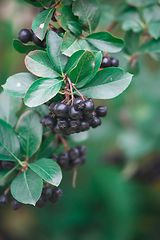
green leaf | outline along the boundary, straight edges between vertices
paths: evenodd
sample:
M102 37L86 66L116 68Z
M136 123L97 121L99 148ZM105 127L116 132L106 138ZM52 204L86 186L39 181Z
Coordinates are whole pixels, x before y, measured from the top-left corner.
M5 170L1 170L0 173L0 186L4 186L9 182L15 177L16 173L15 169L16 169L18 165L17 165L9 171Z
M76 84L78 83L89 75L92 74L95 66L95 61L94 54L92 52L86 51L85 51L80 58L75 68L72 69L69 74L69 77L72 82Z
M73 0L61 0L61 3L65 5L71 5L72 1Z
M44 49L40 47L35 45L29 45L23 44L20 40L16 39L14 39L13 42L13 46L16 51L22 54L27 54L31 51L37 50L41 50Z
M160 6L156 5L151 5L147 7L146 6L143 10L142 8L142 14L144 19L146 23L148 23L152 21L160 21Z
M69 57L74 53L79 50L88 50L90 51L97 50L97 49L85 40L84 39L80 39L76 37L68 31L67 31L64 36L64 39L61 46L62 53Z
M58 22L60 26L62 26L63 29L68 30L68 26L67 25L71 22L77 22L78 24L78 17L74 16L72 12L72 8L66 6L62 4L61 4L56 8L57 12L57 16L56 17Z
M126 31L127 31L131 30L135 32L139 32L143 30L145 27L145 26L142 20L141 20L139 12L134 8L129 8L127 9L117 17L117 21L121 21L122 23L122 29Z
M33 83L30 87L25 96L24 101L25 104L30 107L34 107L40 105L54 97L59 91L61 87L62 83L62 80L47 78L41 78Z
M68 60L67 64L66 65L65 73L67 74L74 68L75 68L81 56L84 54L85 50L81 50L77 51L73 54L72 55Z
M81 25L77 22L69 22L67 25L68 29L74 34L78 36L82 34L82 29Z
M13 180L11 184L11 193L14 198L18 201L24 204L30 204L35 206L35 205L41 194L43 185L43 181L42 180L35 172L30 169L28 169L20 174L20 175Z
M32 24L32 29L37 37L42 41L44 39L47 29L48 26L52 16L55 9L56 8L51 8L47 9L38 14L34 20Z
M30 73L18 73L13 75L8 78L6 83L3 85L2 86L5 92L6 92L11 95L15 97L22 98L24 98L25 95L30 86L36 79L36 77Z
M18 137L20 144L22 154L29 158L39 149L42 139L42 135L43 131L42 130L42 126L39 121L40 121L40 118L37 113L36 113L32 111L27 111L20 117L16 127L16 131L18 135Z
M139 44L141 33L136 33L131 30L129 31L127 31L124 38L124 47L123 51L124 49L128 54L128 55L132 56L137 50L139 46ZM132 42L131 40L132 38Z
M113 67L111 68L107 68L102 70L98 72L94 78L83 88L80 90L81 94L88 98L105 99L110 99L115 97L122 93L128 86L130 84L132 77L132 75L128 73L124 73L122 69Z
M117 52L121 50L123 46L123 40L115 37L110 34L111 33L105 32L97 32L99 33L94 33L86 37L86 40L91 44L98 49L102 51L109 52Z
M0 159L3 160L12 161L16 161L20 154L20 147L18 139L16 134L13 128L7 123L4 120L0 119Z
M46 137L39 150L37 153L36 159L44 158L48 158L52 156L55 152L55 139L53 135L48 135L50 136Z
M60 183L62 179L62 173L60 167L56 162L51 159L44 158L39 160L38 160L30 164L28 163L27 165L36 173L44 180L49 183L55 186L58 186Z
M20 110L22 104L22 100L18 98L16 98L10 95L3 91L0 95L0 118L7 122L8 123L13 127L14 127L18 119L17 113L19 109Z
M25 63L26 67L30 72L39 77L51 78L55 78L60 76L56 71L46 52L45 51L37 50L39 51L34 51L29 53L26 57L25 59Z
M145 6L156 3L158 1L156 0L126 0L127 3L133 6L135 6L140 7Z
M47 35L47 40L46 38L47 44L47 49L48 55L52 63L57 71L61 74L63 74L67 60L67 57L62 54L61 50L61 46L63 39L56 34L55 32L51 31L49 31Z
M158 22L150 22L148 26L148 31L149 33L153 38L158 39L160 36L160 21Z
M48 7L52 6L55 2L54 0L48 1L50 0L39 0L34 2L30 0L25 0L26 2L31 4L36 7L40 7L38 8L43 7Z
M80 0L73 3L73 11L74 15L78 16L80 24L82 25L83 30L89 30L90 32L90 33L95 30L98 24L100 17L100 7L97 1L95 0Z
M140 47L137 52L140 54L156 53L159 53L160 51L160 39L156 40L153 39L149 41L141 46Z
M95 66L93 72L94 73L92 73L85 78L83 80L76 84L76 88L80 88L84 86L85 85L90 82L97 73L100 67L102 60L102 53L99 51L100 52L94 51L93 52L95 59Z

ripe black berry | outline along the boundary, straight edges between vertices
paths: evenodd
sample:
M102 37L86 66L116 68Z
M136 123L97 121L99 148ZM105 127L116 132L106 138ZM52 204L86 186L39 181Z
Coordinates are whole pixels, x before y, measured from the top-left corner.
M70 106L69 113L69 114L72 119L80 119L82 116L82 111L81 110L77 110L73 107L75 106Z
M81 122L80 129L80 131L83 131L81 132L89 130L90 126L88 122L84 120L79 121Z
M80 120L79 119L75 120L76 119L71 119L70 122L70 128L73 130L77 130L80 126Z
M45 123L49 116L47 115L43 116L40 120L40 123L45 127L46 127Z
M72 161L78 158L79 156L79 150L76 148L71 148L68 153L68 155L71 161L72 159Z
M45 126L50 128L54 128L55 127L57 122L55 118L51 117L48 117L45 122Z
M75 98L73 102L73 107L74 105L75 110L80 110L84 108L85 107L85 103L82 99L78 97L79 98Z
M32 36L32 40L34 44L43 48L46 48L46 42L45 38L42 42L34 33Z
M65 118L59 118L58 122L57 123L57 124L59 128L59 129L64 130L68 129L69 127L69 123L67 119Z
M86 113L92 113L93 112L95 108L94 104L92 100L86 100L85 103L85 108L84 106L83 111L84 115Z
M38 208L44 208L46 205L47 201L44 197L40 196L39 200L37 201L35 206Z
M100 68L104 68L111 67L111 59L109 57L105 56L102 58L102 60Z
M51 157L52 160L58 163L58 157L54 155Z
M120 66L119 65L119 60L116 58L112 57L111 60L111 66L116 67Z
M54 113L54 108L57 103L58 102L52 102L49 107L49 110Z
M54 133L58 133L57 134L61 133L61 131L58 125L56 123L56 126L54 128Z
M61 33L65 33L65 30L61 27L57 29L56 30L55 32L59 35Z
M62 190L59 188L53 188L52 191L52 195L49 199L50 202L53 203L57 202L62 195Z
M95 128L101 125L101 121L99 117L94 117L93 121L92 119L91 127L94 128Z
M52 189L50 187L46 187L42 189L42 197L46 198L50 198L52 195Z
M99 117L105 117L107 113L107 107L103 106L100 106L96 108L95 113L96 111L96 116Z
M81 159L81 165L83 165L86 161L86 156L83 156L79 159Z
M86 146L82 145L80 145L76 147L78 149L80 157L85 156L87 154L87 150Z
M59 117L67 117L68 115L69 106L64 103L58 103L54 106L54 110L53 110L56 116Z
M11 170L15 165L15 162L9 161L2 161L2 164L1 162L3 169L7 170Z
M21 208L22 204L20 202L15 199L14 198L11 202L11 206L13 210L17 210Z
M8 201L7 196L3 194L3 195L0 196L0 205L2 206L6 205Z
M58 163L62 169L67 169L68 168L69 158L67 153L61 153L59 156Z
M71 163L72 168L76 168L81 165L81 158L78 158L73 161Z
M21 29L18 34L17 37L21 42L26 43L27 43L32 40L32 35L30 31L31 30L25 29Z

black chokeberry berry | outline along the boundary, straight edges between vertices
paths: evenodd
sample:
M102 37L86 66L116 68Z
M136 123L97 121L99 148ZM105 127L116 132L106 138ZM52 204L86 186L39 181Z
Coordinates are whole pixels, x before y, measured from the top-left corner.
M54 110L53 110L56 116L59 117L68 117L69 106L64 103L58 103L54 106Z
M53 188L52 191L52 195L49 199L50 202L52 203L56 203L62 195L62 190L59 188Z
M52 160L58 163L58 156L53 155L51 158Z
M91 127L94 128L95 128L101 125L101 121L99 117L94 117L93 121L92 119Z
M83 111L84 114L88 113L92 113L94 111L95 107L93 101L89 99L90 100L87 100L83 103L85 103L85 106L82 111Z
M81 164L81 158L76 158L75 160L70 163L72 168L76 168L80 166Z
M40 122L44 127L46 127L45 123L49 116L48 115L44 115L46 116L41 117Z
M105 117L107 113L107 107L103 106L100 106L96 108L95 113L96 111L96 116L99 117Z
M54 133L58 134L61 133L61 130L57 124L56 125L54 128Z
M119 65L119 60L116 58L112 57L111 60L111 66L116 67L120 66Z
M78 149L80 157L85 156L87 154L87 150L86 146L82 145L80 145L76 147Z
M52 195L52 189L50 187L46 187L42 189L42 197L46 198L50 198Z
M32 36L32 40L34 44L43 48L46 48L46 39L45 39L41 41L34 33Z
M68 168L69 158L68 154L66 153L62 153L59 155L58 162L58 163L62 169L67 169Z
M75 98L73 102L73 107L74 105L75 110L82 110L85 106L85 102L79 97L77 98Z
M49 107L49 112L50 110L53 114L54 112L54 108L57 103L58 102L52 102Z
M76 148L71 148L68 153L68 155L71 161L72 159L72 161L78 158L79 156L79 150Z
M2 161L2 163L1 163L4 170L10 170L15 166L15 162L9 161Z
M104 68L111 67L112 63L111 62L111 58L106 56L105 55L102 59L102 60L100 68Z
M81 165L83 165L86 161L86 159L87 161L86 156L83 156L79 159L81 159Z
M40 196L40 197L36 203L35 207L36 206L38 208L44 208L46 206L47 200L42 196Z
M55 118L51 117L48 117L45 122L45 126L50 128L54 128L55 127L57 122Z
M21 203L15 199L14 198L11 202L11 206L13 210L17 210L21 208L22 204L23 203Z
M80 131L83 131L81 132L89 130L90 126L88 122L84 120L80 120L81 124L80 127Z
M69 127L69 123L67 118L59 118L58 122L57 123L57 124L59 128L59 129L64 130L68 129Z
M32 35L30 31L31 30L25 29L21 29L18 34L17 37L20 41L24 43L29 43L27 42L32 41Z
M69 114L72 119L80 119L82 116L82 111L81 110L77 110L73 107L75 106L70 106L69 110Z
M80 120L79 119L75 120L76 119L71 119L70 122L70 128L73 130L77 130L80 126Z
M62 33L65 33L65 30L61 27L57 29L55 30L57 31L55 31L58 35Z
M7 196L3 194L3 195L0 196L0 205L3 206L7 204L8 200Z

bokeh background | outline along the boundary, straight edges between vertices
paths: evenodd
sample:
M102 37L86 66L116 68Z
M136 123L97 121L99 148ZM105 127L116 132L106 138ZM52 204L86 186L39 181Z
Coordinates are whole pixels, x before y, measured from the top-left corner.
M37 209L32 206L23 206L19 211L13 211L9 204L4 207L0 207L0 240L26 240L30 239L49 240L122 240L160 240L160 155L159 151L160 135L160 62L154 60L148 55L144 55L138 59L139 66L131 84L124 93L114 99L103 101L96 101L96 105L106 105L108 108L108 114L106 118L102 120L102 126L82 135L73 136L70 140L71 146L75 146L80 143L86 145L88 149L87 163L78 169L76 188L72 187L73 172L65 172L60 187L63 191L63 197L55 205L49 204L43 209ZM12 45L13 38L16 38L18 31L22 28L30 28L33 20L40 10L28 4L21 0L0 0L0 85L4 84L7 78L11 75L20 72L26 71L24 64L24 55L16 52ZM110 1L100 0L102 15L97 30L101 30L108 26L114 18L114 11L116 4L123 1L118 0ZM124 56L123 51L117 54L113 54L120 60L120 66L126 70L128 69L128 63ZM124 38L124 33L118 24L112 32L115 36ZM4 189L0 187L0 195Z

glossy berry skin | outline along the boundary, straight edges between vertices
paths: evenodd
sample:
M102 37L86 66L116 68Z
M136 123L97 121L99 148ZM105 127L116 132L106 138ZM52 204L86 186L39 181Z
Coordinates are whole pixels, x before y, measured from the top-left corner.
M54 109L53 109L56 116L59 117L68 117L69 106L64 103L57 103L54 107Z
M53 114L54 112L54 108L57 103L58 102L52 102L49 107L49 112L50 110Z
M78 158L73 161L71 163L72 168L76 168L80 166L81 164L81 158Z
M32 40L34 44L43 48L46 48L46 43L45 38L42 42L34 33L32 36Z
M14 168L15 164L15 162L9 161L2 161L2 163L1 163L4 170L12 170L10 169Z
M44 197L40 196L39 200L37 201L35 206L38 208L44 208L46 205L47 201Z
M58 134L62 132L61 131L58 125L56 123L56 126L54 128L54 132Z
M57 123L58 126L60 128L58 129L65 130L69 128L69 123L67 119L68 118L59 118L58 122Z
M52 195L52 189L50 187L46 187L42 189L42 197L46 198L50 198Z
M59 164L61 168L66 169L68 168L69 158L68 154L66 153L62 153L59 155L58 164Z
M70 106L69 110L69 114L72 119L80 119L82 116L82 111L81 110L77 110L73 107L75 106Z
M46 116L41 117L40 122L44 127L46 127L45 123L49 116L45 115Z
M54 155L51 157L52 160L58 163L58 157Z
M59 188L53 188L52 191L52 195L49 199L50 202L52 203L56 203L62 195L63 193L61 189Z
M3 194L3 195L0 196L0 205L3 206L7 204L8 200L7 196Z
M95 108L94 104L92 100L86 100L85 103L85 107L83 108L83 112L84 114L88 113L92 113L93 112Z
M87 150L86 146L82 145L80 145L75 148L77 148L79 152L79 156L81 157L86 155L87 154Z
M57 122L55 118L49 117L48 117L45 122L45 126L50 128L54 128L55 127Z
M100 68L104 68L111 67L112 63L111 65L111 59L109 57L105 56L102 58L102 60Z
M68 153L68 155L71 161L72 159L72 161L78 158L79 156L79 150L76 148L71 148Z
M89 130L90 126L88 122L83 120L81 120L80 131L83 131L81 132Z
M116 58L112 57L111 60L111 66L114 67L118 67L119 65L119 60Z
M17 210L21 208L22 204L23 203L21 203L15 199L14 198L11 202L11 206L13 210Z
M101 125L101 121L99 117L94 117L93 121L92 119L91 127L94 128L95 128Z
M73 130L77 130L80 126L80 120L79 119L75 120L76 119L71 119L70 122L70 128Z
M96 108L95 113L96 111L96 116L99 117L105 117L107 113L107 107L103 106L100 106Z
M75 98L73 102L73 107L74 105L75 110L81 110L85 107L85 103L82 99L78 97L79 98Z
M27 42L32 41L32 35L30 31L31 30L25 29L21 29L18 34L17 37L22 43L29 43Z
M81 159L81 165L83 165L86 161L86 159L87 161L86 156L83 156L79 159Z

